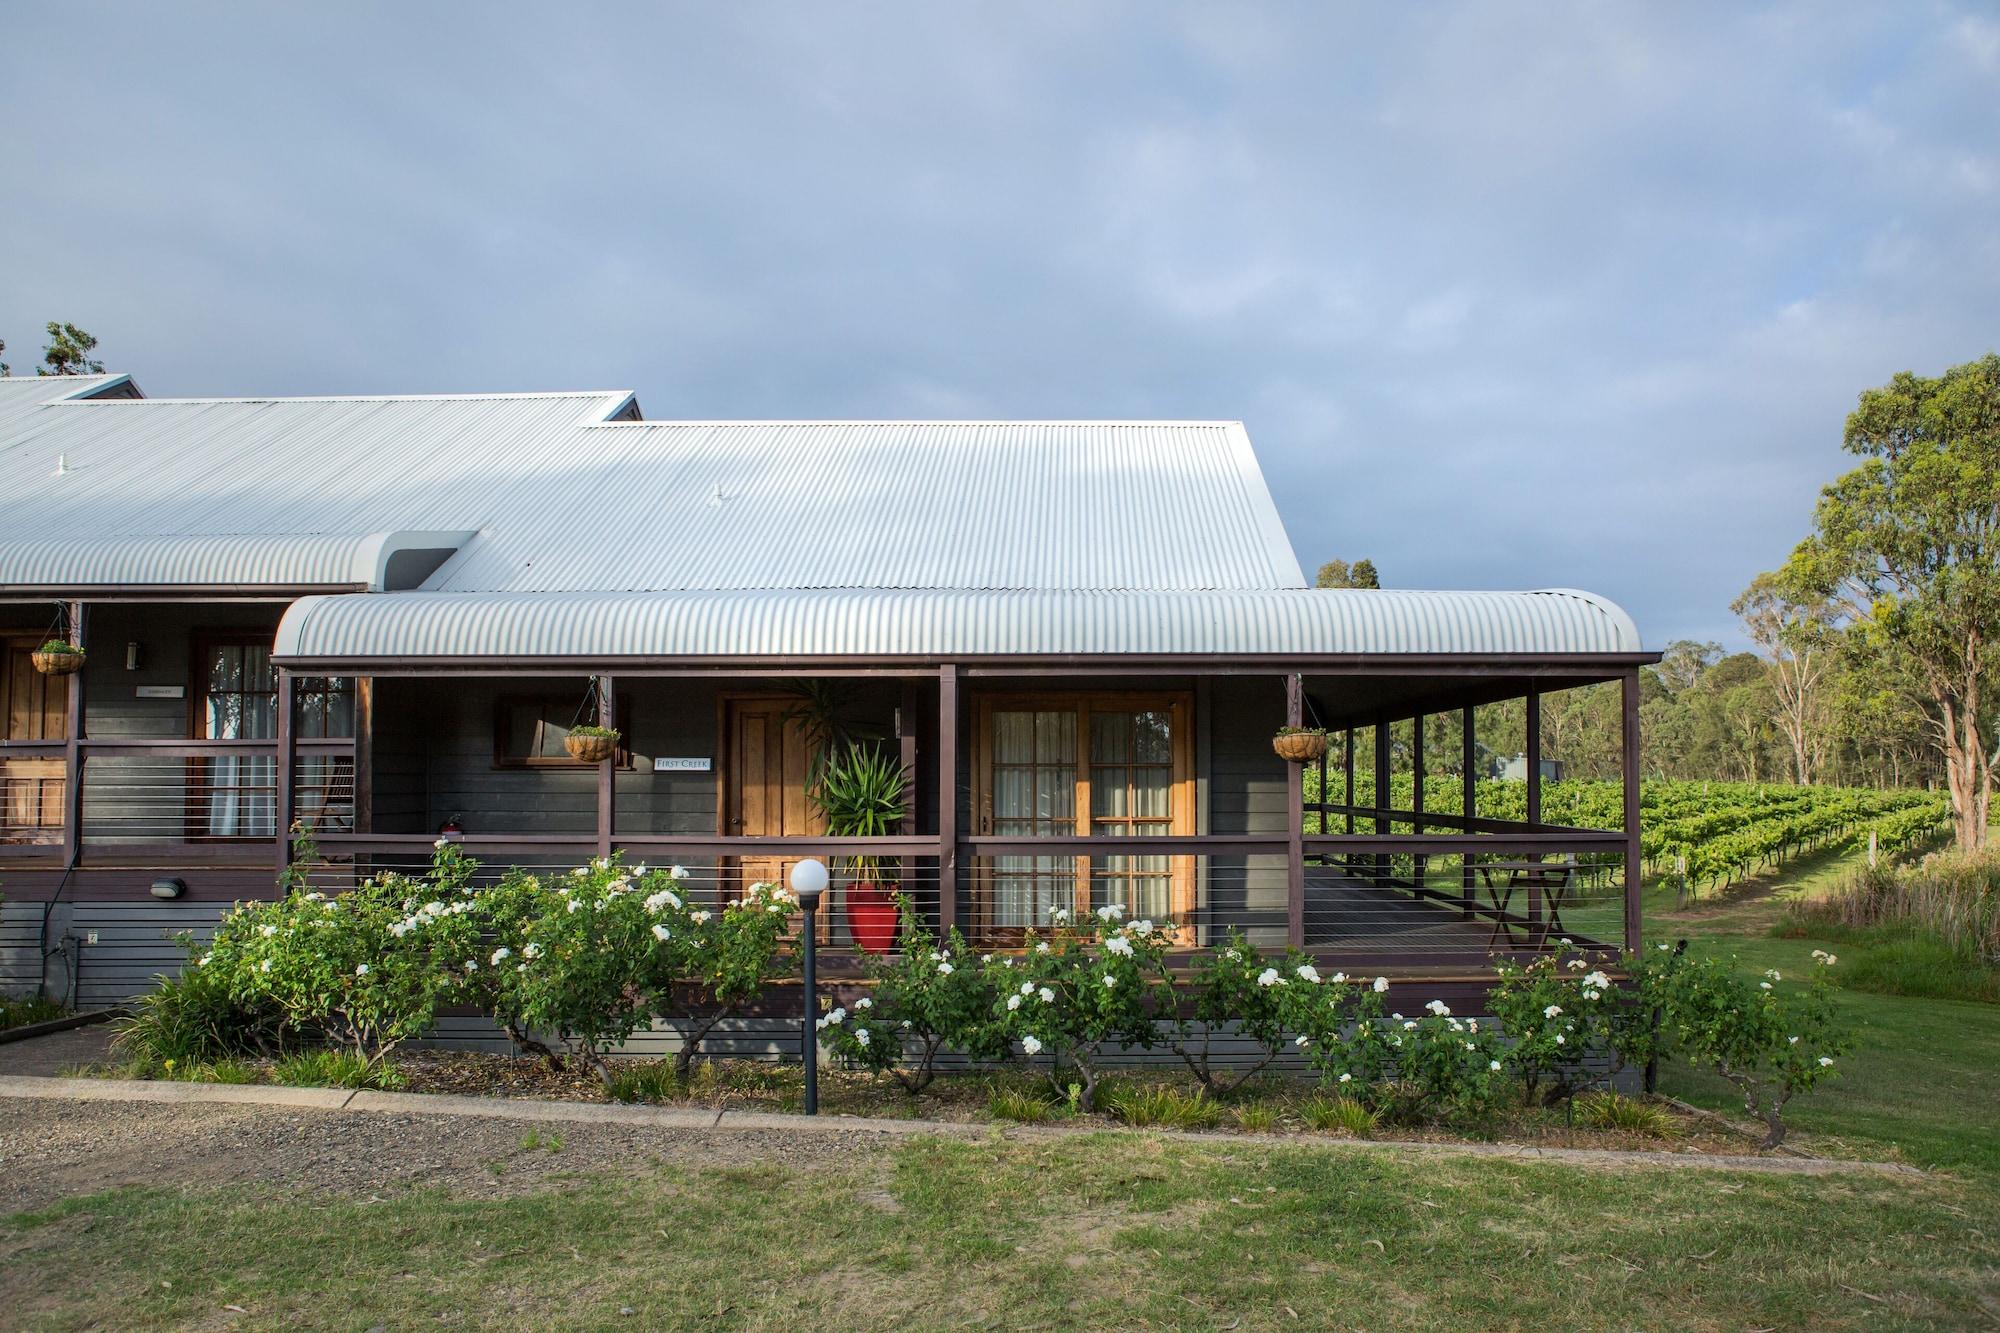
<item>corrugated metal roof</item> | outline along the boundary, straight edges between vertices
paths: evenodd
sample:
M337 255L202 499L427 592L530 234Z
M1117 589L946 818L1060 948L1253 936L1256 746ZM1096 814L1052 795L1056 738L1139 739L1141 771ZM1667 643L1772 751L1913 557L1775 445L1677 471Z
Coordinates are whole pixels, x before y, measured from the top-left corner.
M168 536L99 539L95 538L0 543L0 571L4 571L4 588L78 588L142 584L169 586L261 585L283 587L349 586L378 592L389 586L390 560L401 551L455 551L475 534L463 532L390 532L354 535Z
M1581 592L1430 592L1297 589L1193 592L761 591L630 594L405 594L307 597L292 606L279 628L275 652L280 658L347 661L410 656L449 658L791 657L891 656L939 659L995 655L1618 654L1642 650L1632 619L1613 604Z
M38 401L0 427L0 527L18 550L88 534L107 543L179 537L345 536L388 529L473 529L481 534L426 584L437 591L510 591L884 588L1239 589L1301 587L1305 583L1240 423L1158 422L609 422L632 398L624 393L399 398ZM0 564L0 585L27 581ZM262 577L253 559L239 581Z

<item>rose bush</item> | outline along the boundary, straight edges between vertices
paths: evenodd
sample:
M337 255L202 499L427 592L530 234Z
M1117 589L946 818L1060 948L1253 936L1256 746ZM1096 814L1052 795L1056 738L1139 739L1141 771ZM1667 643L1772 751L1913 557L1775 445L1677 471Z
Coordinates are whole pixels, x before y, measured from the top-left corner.
M937 1057L949 1048L980 1064L1004 1058L1008 1050L1008 1027L999 1017L989 969L964 964L971 954L959 931L951 930L938 948L907 897L898 895L900 931L893 955L862 954L863 973L874 983L872 993L855 1000L851 1007L834 1006L816 1020L821 1041L842 1057L870 1070L889 1073L910 1095L918 1095L935 1080Z
M1056 909L1048 933L1029 932L1021 955L989 955L981 962L996 999L995 1014L1007 1035L1031 1058L1048 1053L1050 1082L1063 1093L1065 1069L1074 1072L1076 1106L1085 1113L1093 1110L1109 1047L1150 1047L1156 1043L1155 1018L1170 1012L1173 991L1163 963L1168 941L1150 920L1123 921L1124 908L1112 903L1076 923L1065 909ZM939 966L962 966L954 959L942 958Z

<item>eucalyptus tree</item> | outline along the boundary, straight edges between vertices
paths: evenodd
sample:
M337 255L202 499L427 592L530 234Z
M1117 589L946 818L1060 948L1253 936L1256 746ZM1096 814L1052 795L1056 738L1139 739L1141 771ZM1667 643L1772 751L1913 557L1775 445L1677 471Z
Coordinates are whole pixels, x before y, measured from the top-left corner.
M1990 750L1994 637L2000 633L2000 356L1990 355L1929 378L1901 372L1883 387L1866 391L1845 424L1844 447L1865 461L1823 489L1813 527L1780 572L1790 597L1822 600L1839 620L1861 628L1903 659L1921 683L1944 761L1958 845L1969 850L1986 845L1997 757Z

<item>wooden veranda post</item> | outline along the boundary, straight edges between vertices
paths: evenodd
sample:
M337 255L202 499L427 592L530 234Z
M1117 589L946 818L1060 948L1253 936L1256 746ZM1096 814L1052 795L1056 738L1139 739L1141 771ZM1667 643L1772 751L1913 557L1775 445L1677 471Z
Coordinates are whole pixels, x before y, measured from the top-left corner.
M1465 707L1463 711L1461 816L1466 821L1462 828L1468 835L1473 831L1471 822L1477 815L1476 738L1476 707ZM1469 855L1462 854L1461 884L1462 918L1469 921L1474 916L1475 898L1475 872Z
M296 702L297 678L290 670L281 668L278 673L276 707L276 798L277 865L280 872L290 864L292 852L291 839L296 807L295 783L297 742L296 727Z
M1626 671L1621 681L1622 725L1623 828L1625 843L1625 918L1624 943L1627 951L1636 952L1641 946L1642 905L1640 728L1639 719L1639 672L1634 669Z
M1292 946L1302 946L1305 938L1304 911L1303 815L1304 811L1303 784L1304 768L1302 764L1287 762L1285 766L1287 775L1287 875L1288 941ZM1286 726L1297 728L1303 725L1303 684L1301 674L1291 673L1285 677L1286 705Z
M85 723L85 671L75 671L66 678L66 693L63 842L65 864L74 868L80 858L83 802L82 743ZM69 603L70 641L80 648L85 647L88 604L78 601Z
M1541 723L1541 691L1531 687L1526 696L1525 748L1524 757L1526 785L1526 821L1534 831L1540 832L1542 826ZM1542 916L1542 883L1540 871L1531 871L1527 883L1527 916L1530 922L1539 924ZM1537 852L1528 859L1539 864L1543 857Z
M1426 772L1424 749L1424 715L1420 713L1412 717L1413 771L1414 775L1413 810L1417 817L1412 831L1419 836L1426 832L1422 816L1426 810L1425 782ZM1426 883L1428 857L1421 852L1413 856L1414 880L1421 887Z
M1385 836L1393 833L1393 823L1388 815L1392 807L1391 780L1391 738L1389 722L1384 714L1377 713L1374 724L1374 785L1372 802L1375 814L1374 833ZM1388 881L1391 866L1390 857L1385 851L1374 855L1375 880L1378 886Z
M958 693L956 664L946 663L938 669L939 704L937 758L938 841L938 927L940 939L956 924L958 857L957 769L958 765Z
M609 753L598 765L597 784L597 854L601 857L610 857L615 833L615 775L621 745L614 742ZM612 729L617 728L615 680L610 674L596 677L594 684L598 694L598 725Z

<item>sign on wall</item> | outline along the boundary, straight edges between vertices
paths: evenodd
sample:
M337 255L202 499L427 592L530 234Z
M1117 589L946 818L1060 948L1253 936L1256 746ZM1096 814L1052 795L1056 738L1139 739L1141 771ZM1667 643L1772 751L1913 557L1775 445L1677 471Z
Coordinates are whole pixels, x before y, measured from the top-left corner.
M711 757L656 757L653 762L654 772L711 772Z

